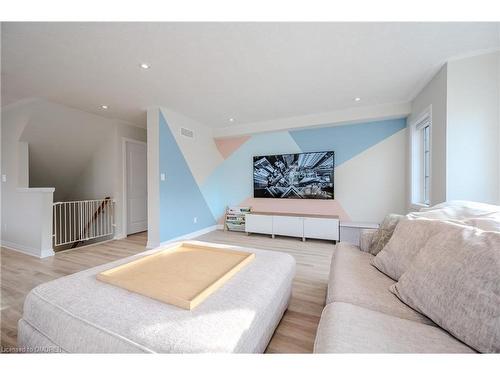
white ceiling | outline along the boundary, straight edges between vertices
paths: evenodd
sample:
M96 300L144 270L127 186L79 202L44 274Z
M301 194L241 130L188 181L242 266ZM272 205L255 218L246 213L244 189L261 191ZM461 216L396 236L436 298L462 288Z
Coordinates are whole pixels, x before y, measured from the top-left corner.
M339 110L354 107L406 102L411 99L448 58L500 47L499 23L2 23L2 95L3 105L28 97L40 97L87 111L145 126L145 109L152 106L165 106L215 128ZM139 69L140 62L152 64L149 70ZM98 110L101 104L110 105L107 111ZM362 97L361 102L354 102L353 97ZM232 124L228 118L236 118Z

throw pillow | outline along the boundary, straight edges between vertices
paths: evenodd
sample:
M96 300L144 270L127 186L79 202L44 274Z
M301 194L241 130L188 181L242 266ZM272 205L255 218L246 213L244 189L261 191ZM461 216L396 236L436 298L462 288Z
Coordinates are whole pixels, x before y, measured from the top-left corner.
M390 239L398 223L405 216L394 214L388 214L384 219L376 233L373 236L369 249L369 253L373 255L377 255L384 247Z
M420 251L407 271L401 277L390 289L401 301L427 316L437 324L457 338L478 351L487 353L500 352L500 233L482 231L475 228L460 226L449 223L441 223L441 231L431 237Z
M404 219L399 222L390 240L384 248L371 260L371 264L388 276L397 281L403 273L407 270L417 254L424 246L429 238L443 228L444 222L436 220L417 219L417 220Z

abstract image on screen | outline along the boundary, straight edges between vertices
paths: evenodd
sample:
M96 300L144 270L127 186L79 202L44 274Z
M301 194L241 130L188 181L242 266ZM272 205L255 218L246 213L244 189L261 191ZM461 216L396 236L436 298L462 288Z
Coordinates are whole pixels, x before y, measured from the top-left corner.
M334 199L334 151L327 152L319 152L265 156L257 156L253 158L254 170L254 198L282 198L305 199Z

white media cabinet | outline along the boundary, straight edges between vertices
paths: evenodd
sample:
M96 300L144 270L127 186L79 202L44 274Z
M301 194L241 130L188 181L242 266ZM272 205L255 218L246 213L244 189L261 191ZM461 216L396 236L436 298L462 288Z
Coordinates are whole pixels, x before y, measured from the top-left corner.
M279 235L298 237L304 241L308 238L321 239L339 241L340 226L339 217L332 215L317 215L284 213L261 212L252 212L245 215L245 219L246 225L245 230L248 234L253 233L268 234L272 236Z

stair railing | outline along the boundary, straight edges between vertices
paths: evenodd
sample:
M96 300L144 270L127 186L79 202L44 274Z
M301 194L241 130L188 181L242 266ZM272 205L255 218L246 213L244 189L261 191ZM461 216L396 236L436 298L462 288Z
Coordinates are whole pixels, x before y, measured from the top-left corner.
M76 248L81 242L113 235L114 229L114 201L109 197L97 200L88 200L61 202L57 202L53 203L53 232L54 246L62 246L71 244L71 248Z

